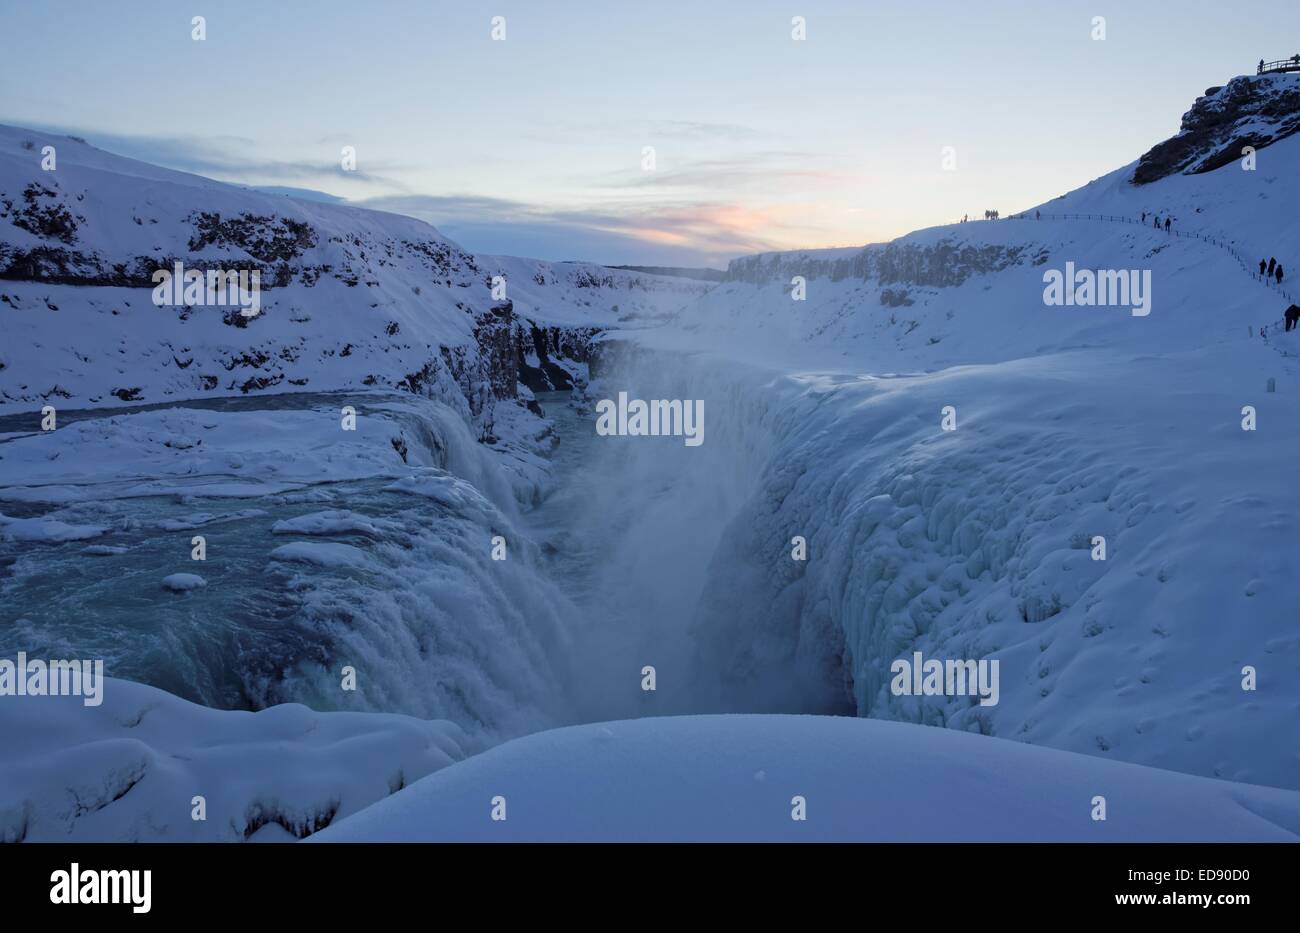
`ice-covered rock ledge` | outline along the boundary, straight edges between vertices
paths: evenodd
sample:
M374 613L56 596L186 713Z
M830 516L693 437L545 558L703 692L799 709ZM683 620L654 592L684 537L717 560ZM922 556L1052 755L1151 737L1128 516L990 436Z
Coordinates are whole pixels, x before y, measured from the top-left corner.
M760 715L653 718L569 727L520 738L438 772L311 837L313 841L920 841L1300 841L1300 793L1192 776L950 730L898 723L835 717ZM803 798L806 820L793 819L797 796ZM1106 820L1094 820L1099 797L1105 797Z
M0 697L0 730L5 747L0 757L0 841L290 841L314 832L465 756L465 737L455 724L387 714L312 711L295 703L253 712L211 710L143 685L108 678L104 683L102 706L86 706L82 696ZM199 796L207 819L197 820Z

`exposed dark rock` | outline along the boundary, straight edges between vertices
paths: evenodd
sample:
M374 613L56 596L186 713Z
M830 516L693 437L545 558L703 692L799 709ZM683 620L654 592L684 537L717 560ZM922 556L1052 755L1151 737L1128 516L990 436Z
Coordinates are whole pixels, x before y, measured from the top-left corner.
M613 265L608 268L656 275L685 278L709 282L719 282L726 280L726 271L709 268L620 265Z
M196 252L210 245L236 246L255 258L265 263L281 262L298 257L317 243L316 235L309 224L289 218L242 213L234 217L223 219L219 212L196 212L189 217L196 231L189 241L189 249Z
M474 334L481 355L486 362L492 393L498 400L517 397L518 369L518 341L512 302L505 301L476 316Z
M266 364L271 358L266 352L254 349L229 358L222 364L230 371L237 367L260 368Z
M8 198L3 201L4 208L0 216L7 216L14 225L43 238L56 239L69 244L75 241L78 228L77 220L63 203L59 192L33 183L27 185L22 194L25 204L17 208Z
M1221 88L1210 88L1183 117L1179 134L1157 145L1141 157L1132 179L1134 184L1146 184L1175 173L1198 174L1214 170L1241 158L1243 146L1251 146L1258 150L1300 131L1300 81L1293 75L1238 76Z
M740 258L731 262L728 268L728 280L756 284L780 281L787 283L797 274L808 279L827 278L836 281L847 279L875 279L884 284L900 284L924 287L950 287L959 285L973 275L997 272L1019 263L1026 247L994 245L978 246L948 238L929 245L898 241L883 245L873 244L847 256L824 258L808 253L772 253Z
M901 289L883 288L880 293L880 303L885 306L890 307L910 306L914 303L906 289Z
M260 390L275 386L284 380L284 373L277 373L271 376L257 376L251 377L243 383L238 386L241 392L246 394L252 391Z
M556 363L556 359L570 360L576 363L586 363L589 357L592 338L601 332L597 327L540 327L530 322L522 326L518 346L518 380L533 391L559 391L573 389L573 376L569 370ZM530 349L538 362L536 367L529 362Z

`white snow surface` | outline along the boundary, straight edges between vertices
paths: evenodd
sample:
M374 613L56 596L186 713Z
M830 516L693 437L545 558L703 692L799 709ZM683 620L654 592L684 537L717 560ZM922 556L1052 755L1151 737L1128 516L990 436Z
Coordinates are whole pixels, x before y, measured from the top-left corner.
M554 730L515 740L444 769L311 837L312 842L535 841L1248 841L1300 841L1300 792L1233 784L957 732L869 720L803 716L697 716L620 721ZM1106 820L1092 820L1096 796L1106 797ZM792 820L795 796L804 798L806 820ZM494 798L504 798L505 820L493 820Z
M106 678L100 706L85 706L81 696L0 698L0 731L10 752L0 758L0 841L58 842L207 841L294 841L466 755L466 736L451 723L386 714L344 712L318 713L298 704L284 704L255 713L206 709L147 686ZM194 820L196 797L203 797L206 820Z
M174 592L186 592L204 587L208 584L202 577L196 574L184 573L177 573L166 576L161 582L163 587Z

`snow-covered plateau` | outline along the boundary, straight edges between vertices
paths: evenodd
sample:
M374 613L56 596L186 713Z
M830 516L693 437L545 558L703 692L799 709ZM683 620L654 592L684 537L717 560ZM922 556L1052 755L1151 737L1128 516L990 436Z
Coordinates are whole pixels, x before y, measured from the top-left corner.
M10 840L472 839L1289 840L1300 838L1300 577L1293 564L1300 525L1300 334L1280 328L1291 285L1258 275L1260 257L1300 269L1300 75L1239 77L1197 100L1176 137L1083 188L1000 219L924 229L883 245L741 257L720 281L470 254L416 219L247 190L123 159L69 138L0 127L0 658L103 659L103 700L7 694L0 662L0 838ZM260 313L153 305L151 273L179 261L194 269L259 269ZM592 405L619 396L701 403L706 440L597 435ZM997 703L894 689L894 664L917 657L997 663ZM1048 303L1044 282L1069 268L1149 283L1146 306ZM43 146L58 147L58 171L40 170ZM1253 171L1234 157L1247 142L1258 150Z

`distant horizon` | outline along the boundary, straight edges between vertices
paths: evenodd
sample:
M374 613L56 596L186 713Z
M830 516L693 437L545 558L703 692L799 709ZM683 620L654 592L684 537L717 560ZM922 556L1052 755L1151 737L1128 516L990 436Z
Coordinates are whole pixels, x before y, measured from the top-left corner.
M866 9L833 1L704 9L682 3L596 12L568 1L535 10L514 1L476 9L432 9L382 1L364 15L342 3L324 3L307 14L235 0L208 5L197 41L190 13L150 0L128 24L107 8L86 2L0 8L0 26L15 39L58 33L69 67L47 69L40 42L16 42L0 65L1 122L81 136L109 152L247 187L422 218L472 252L602 264L722 268L733 258L764 251L858 247L996 208L1005 215L1056 197L1130 162L1178 129L1178 118L1204 90L1292 53L1273 37L1300 33L1300 8L1275 1L1255 6L1247 18L1205 0L1178 9L1101 10L1075 1L1044 7L1011 1L983 11L953 2L922 18L901 2ZM340 167L345 146L355 153L355 171ZM933 50L921 64L912 55L917 46Z

